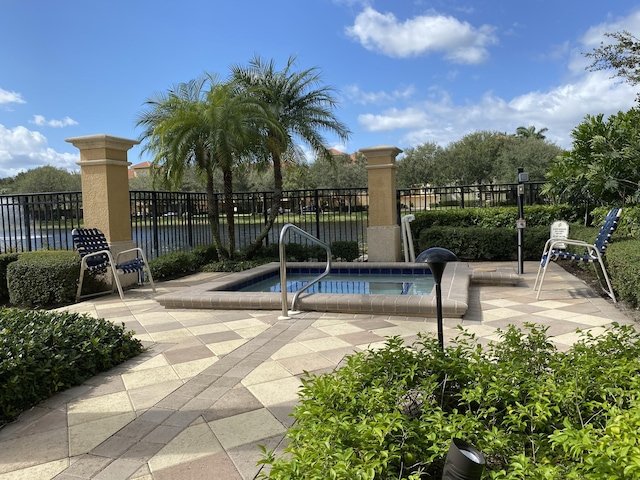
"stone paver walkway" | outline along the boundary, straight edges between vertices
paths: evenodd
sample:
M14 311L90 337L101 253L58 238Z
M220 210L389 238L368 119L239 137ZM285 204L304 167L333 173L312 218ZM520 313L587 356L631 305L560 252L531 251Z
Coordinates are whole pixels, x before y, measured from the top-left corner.
M66 308L127 325L149 348L144 354L45 401L0 430L0 479L135 479L139 480L190 479L254 479L259 472L260 444L269 449L282 448L284 434L293 421L289 415L296 402L303 372L331 372L349 352L381 346L388 336L398 335L411 343L420 331L436 334L436 321L432 318L306 312L289 320L278 320L279 311L253 311L166 309L154 301L151 289L141 288L126 292L123 303L116 294L83 302ZM495 329L532 322L550 327L548 332L559 348L566 349L577 339L576 328L601 333L610 323L633 324L620 310L556 265L551 265L539 301L532 290L537 264L527 263L518 286L473 286L470 293L470 307L464 319L445 319L445 342L456 336L459 323L485 342L499 339ZM217 274L199 274L186 279L159 284L158 294L185 288L208 280ZM482 268L516 269L516 264L482 264Z

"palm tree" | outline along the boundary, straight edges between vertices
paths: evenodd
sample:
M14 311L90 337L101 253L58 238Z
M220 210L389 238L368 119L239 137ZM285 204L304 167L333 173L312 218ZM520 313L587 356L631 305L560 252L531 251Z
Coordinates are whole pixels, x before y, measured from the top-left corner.
M283 70L277 71L274 61L265 62L259 56L255 56L246 68L238 66L232 67L232 79L242 88L264 104L273 122L280 126L281 130L268 125L265 129L265 146L269 154L274 174L274 196L268 219L264 229L248 248L246 254L249 259L259 247L271 228L279 212L282 198L282 163L286 153L294 152L297 147L295 142L300 141L308 145L318 157L330 159L331 154L322 135L323 130L335 134L344 142L348 139L350 132L346 126L338 120L332 110L338 105L332 88L321 85L320 73L316 67L298 72L294 71L295 57L290 56Z
M547 128L543 128L537 131L535 126L525 127L521 126L516 129L516 136L518 137L533 138L543 140L547 137L543 134L549 129Z
M235 250L234 210L232 184L234 163L250 151L255 151L260 137L255 119L262 118L266 121L264 108L246 91L239 91L234 83L221 83L214 76L206 75L201 78L177 85L165 93L157 94L145 102L147 108L139 114L136 125L145 128L139 139L147 142L142 151L153 154L153 162L164 181L177 186L183 178L187 166L193 165L206 184L208 218L219 259L234 258ZM224 182L224 205L228 229L228 246L223 245L218 228L218 205L214 189L214 172L217 168L222 171Z

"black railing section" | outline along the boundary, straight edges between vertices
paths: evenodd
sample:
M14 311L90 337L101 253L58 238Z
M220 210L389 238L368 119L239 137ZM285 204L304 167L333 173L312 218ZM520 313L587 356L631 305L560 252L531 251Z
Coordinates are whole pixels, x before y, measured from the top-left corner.
M182 192L130 191L132 239L137 245L144 249L150 259L174 252L189 252L194 246L213 244L207 209L206 193ZM36 194L0 195L0 226L2 233L0 248L1 253L51 249L73 249L71 231L78 226L84 226L82 215L82 196L80 192L61 192ZM284 191L278 216L263 244L277 245L280 230L285 223L292 223L328 244L338 241L358 241L360 253L364 253L368 223L369 196L367 187L343 189L317 189ZM517 205L517 184L482 185L401 189L397 192L398 217L424 210ZM245 248L258 237L266 223L273 204L273 192L243 192L233 194L233 204L236 244L237 249ZM216 193L213 211L223 243L228 243L226 211L222 193ZM546 203L540 189L544 182L525 183L526 205Z
M43 193L12 195L0 195L0 228L2 234L0 240L0 252L5 253L52 249L74 249L70 232L80 224L82 215L81 192L61 192L59 193Z

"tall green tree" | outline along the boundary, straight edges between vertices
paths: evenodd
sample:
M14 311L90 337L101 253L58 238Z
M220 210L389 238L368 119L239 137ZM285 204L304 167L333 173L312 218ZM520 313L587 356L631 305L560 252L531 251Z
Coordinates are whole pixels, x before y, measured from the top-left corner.
M236 66L232 68L232 77L234 82L265 105L271 118L286 134L282 136L273 126L265 126L265 146L269 154L274 176L274 195L269 217L263 230L248 248L246 253L249 258L261 245L275 221L281 205L283 180L282 165L285 152L291 152L298 142L308 145L317 157L330 158L331 153L327 147L323 132L333 133L343 141L347 140L350 133L348 129L333 113L338 104L332 87L322 85L322 80L317 67L295 72L295 57L290 56L283 70L278 70L273 60L267 62L256 55L246 67Z
M561 196L568 201L605 205L622 205L628 202L638 202L640 194L640 110L635 108L625 112L619 112L605 120L603 114L593 116L587 115L584 121L572 131L573 148L559 157L551 167L547 175L548 183L545 187L545 193Z
M177 85L165 93L157 94L145 102L146 108L139 114L137 124L144 129L140 137L143 144L143 153L151 153L154 165L167 183L177 185L181 182L188 167L193 166L205 182L207 198L208 216L215 244L220 258L235 258L235 240L233 190L233 165L243 156L259 150L260 138L260 126L270 126L277 138L277 127L270 124L262 104L246 90L241 90L233 83L219 81L215 76L206 75L201 78ZM217 224L219 215L214 186L215 170L222 171L224 188L224 206L228 230L228 244L224 247Z
M487 131L478 131L466 135L460 140L449 144L439 156L437 176L433 182L442 185L454 184L459 185L468 185L486 183L493 183L495 179L495 165L500 149L508 136L502 133Z
M409 188L415 186L424 186L428 184L434 184L439 169L438 158L442 153L443 149L434 142L429 142L415 147L405 148L403 157L397 161L397 183L399 188Z
M494 166L494 174L495 182L500 183L511 183L517 181L517 171L518 167L523 167L528 174L531 181L544 181L546 172L559 155L563 154L563 149L553 143L533 137L521 136L523 137L513 137L511 136L504 139L497 156Z
M586 68L592 71L617 70L613 77L619 77L624 79L630 84L634 86L640 84L640 40L626 30L621 32L605 33L605 36L614 40L614 43L606 44L602 41L600 46L591 52L586 54L586 57L591 59L592 63ZM637 98L640 101L640 92Z
M78 172L73 173L63 169L50 166L43 166L22 172L15 176L11 182L7 184L7 191L11 193L34 193L53 192L76 191L81 190L81 178Z

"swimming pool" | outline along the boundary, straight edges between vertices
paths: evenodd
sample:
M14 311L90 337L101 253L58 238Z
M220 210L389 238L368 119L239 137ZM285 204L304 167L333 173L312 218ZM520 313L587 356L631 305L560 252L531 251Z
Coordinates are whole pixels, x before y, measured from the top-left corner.
M265 292L237 291L241 286L256 283L279 274L279 264L274 262L242 272L225 274L201 284L158 296L156 300L162 305L168 308L178 308L258 310L269 310L278 311L282 309L281 293L269 291ZM435 317L437 312L434 288L427 294L412 294L408 295L383 293L302 293L296 302L296 309L302 311L313 311L364 314L382 314L410 316ZM468 292L472 269L467 263L455 262L447 265L441 283L443 313L445 317L461 318L468 309ZM407 276L411 275L408 271L418 271L422 275L428 270L424 264L415 264L399 262L361 263L333 262L332 270L345 271L351 274L366 274L374 272L398 273ZM324 271L325 263L315 263L289 262L288 267L289 272L296 269ZM293 294L288 297L290 306Z
M366 270L365 269L334 269L323 279L306 290L307 293L361 294L368 295L372 294L395 295L429 295L435 286L433 276L428 268L402 269L374 269ZM281 285L278 271L271 276L263 279L250 281L238 285L233 290L243 292L281 292ZM288 269L286 285L287 292L294 293L302 288L324 271L305 269Z

